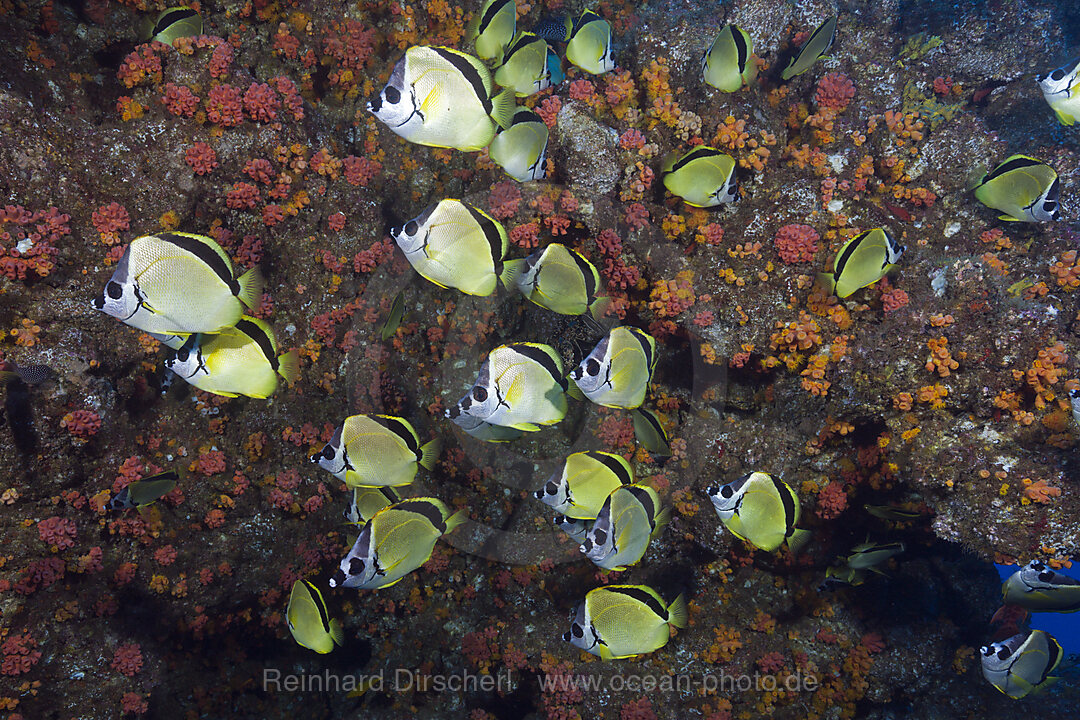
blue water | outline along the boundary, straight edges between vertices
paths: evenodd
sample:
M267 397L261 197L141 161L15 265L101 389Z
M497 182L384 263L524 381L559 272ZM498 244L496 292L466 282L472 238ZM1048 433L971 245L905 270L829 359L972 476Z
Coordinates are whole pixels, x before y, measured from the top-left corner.
M1080 653L1080 613L1059 613L1043 612L1041 613L1032 613L1030 624L1031 629L1040 629L1052 635L1062 647L1066 656ZM1018 566L997 565L998 572L1003 581L1019 568ZM1080 580L1080 566L1067 570L1056 571Z

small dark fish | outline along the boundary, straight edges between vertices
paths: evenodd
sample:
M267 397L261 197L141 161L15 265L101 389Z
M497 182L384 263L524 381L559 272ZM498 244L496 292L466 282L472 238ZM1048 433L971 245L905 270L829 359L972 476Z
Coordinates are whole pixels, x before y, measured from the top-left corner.
M404 317L404 290L401 290L395 297L391 306L390 313L382 327L380 333L381 340L385 341L394 336Z
M863 506L869 514L882 519L897 521L908 521L926 517L923 513L887 505L870 505L868 504Z
M12 371L5 374L3 383L6 387L4 407L6 416L11 429L13 441L16 449L23 453L31 453L37 448L38 438L33 426L33 414L31 404L30 388L17 372Z
M141 508L153 503L171 491L176 487L178 476L175 471L168 471L131 483L118 493L117 492L104 507L108 510Z

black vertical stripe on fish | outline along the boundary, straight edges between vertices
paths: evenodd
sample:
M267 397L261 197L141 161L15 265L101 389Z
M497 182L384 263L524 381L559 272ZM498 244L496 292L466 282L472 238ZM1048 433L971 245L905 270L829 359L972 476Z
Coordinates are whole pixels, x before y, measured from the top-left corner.
M568 39L572 39L589 23L598 21L602 21L602 18L593 11L584 11L578 18L576 21Z
M330 633L330 627L328 613L323 600L319 591L313 584L306 580L300 580L308 591L314 604L317 607L324 632Z
M724 154L719 150L715 148L706 146L699 146L685 155L676 162L668 172L668 174L674 173L684 167L691 162L699 159L718 156Z
M211 269L223 282L227 284L234 295L238 295L240 291L240 286L227 262L216 252L204 242L191 236L178 233L162 233L151 237L172 244L194 255ZM210 243L214 241L207 238Z
M561 373L553 358L540 348L526 343L512 343L506 346L521 355L530 359L539 364L549 373L553 380L565 386L565 379L561 378Z
M734 26L728 25L728 29L732 36L733 42L736 48L738 55L738 65L740 74L744 72L746 68L749 54L747 45L744 37L741 32L738 32Z
M401 499L399 494L391 487L384 486L379 488L379 492L392 504L400 501Z
M642 409L638 409L633 412L636 412L649 424L662 439L665 443L668 442L668 437L666 432L660 422L658 417L650 411Z
M506 52L502 64L506 65L516 53L534 42L543 40L531 32L523 32Z
M462 203L480 227L488 243L496 277L502 273L503 263L503 253L502 236L494 220L478 209L466 203Z
M863 232L857 236L848 244L837 258L834 264L834 277L839 278L843 272L844 268L852 255L873 230Z
M508 4L511 0L495 0L488 8L484 14L478 26L478 35L483 33L488 27L500 10Z
M423 516L441 533L446 533L446 524L441 509L431 501L421 498L402 501L393 506L393 509L410 512Z
M490 114L493 108L489 92L482 79L477 69L462 56L448 48L438 47L431 47L433 51L457 69L472 87L475 95L482 105L486 113Z
M644 508L652 528L655 529L655 520L658 510L653 501L652 497L645 488L630 485L626 488L641 504Z
M523 109L515 112L511 123L511 127L520 123L532 122L539 123L543 122L539 115L532 111Z
M795 528L795 504L790 491L778 477L769 475L771 481L782 502L785 516L785 536L790 536Z
M152 33L153 37L165 31L170 25L199 14L194 10L187 7L183 7L167 11L158 21L154 27Z
M984 177L981 184L985 184L1009 172L1027 167L1045 165L1045 163L1030 157L1021 156L1008 161L999 166L985 176Z
M646 358L646 366L651 373L655 361L653 352L653 348L649 340L649 336L638 328L629 328L629 330L639 343Z
M628 485L632 484L633 480L625 466L609 454L598 451L587 451L587 455L603 465L613 472L622 485Z
M808 49L818 36L822 34L831 23L832 27L831 37L821 51L816 56L821 57L830 50L834 42L837 26L837 20L836 16L832 16L820 25L812 34L803 47ZM800 50L800 57L802 53Z
M259 347L274 371L278 370L279 363L274 346L272 341L263 328L257 324L245 318L241 318L236 325L236 329L251 338Z
M597 288L597 279L595 275L595 270L588 261L575 250L567 248L568 251L581 272L584 280L585 287L586 305L590 304L595 295Z
M633 599L649 607L649 609L666 622L668 619L668 610L656 598L647 592L636 587L616 586L612 587L610 586L606 589L611 592L620 594Z
M423 453L420 453L418 440L409 426L401 419L396 417L385 415L369 415L371 420L389 431L404 440L409 450L416 453L419 458Z
M1037 687L1046 681L1051 671L1063 656L1063 650L1060 644L1051 636L1047 635L1048 643L1051 647L1049 649L1049 656L1045 667L1041 675L1039 682L1032 684Z

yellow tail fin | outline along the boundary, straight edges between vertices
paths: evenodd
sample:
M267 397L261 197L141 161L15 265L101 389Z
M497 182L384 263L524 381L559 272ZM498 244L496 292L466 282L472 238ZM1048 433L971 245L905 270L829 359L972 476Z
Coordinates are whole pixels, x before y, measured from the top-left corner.
M465 510L459 510L450 516L446 521L446 529L444 535L448 534L465 522L468 518L467 514Z
M669 613L668 623L673 626L679 628L683 628L687 627L688 621L688 611L684 595L680 594L668 607L668 615Z
M516 96L514 91L507 88L491 99L492 105L491 117L498 125L504 129L508 129L512 123L513 116L516 111Z
M440 438L435 438L420 448L422 456L418 463L427 470L432 470L438 458L441 451L442 442Z
M279 374L291 385L298 379L299 373L299 357L297 349L293 349L278 358L279 365L278 370Z
M249 308L253 309L257 308L260 303L264 285L264 280L257 266L243 274L238 280L240 291L238 296L242 303Z

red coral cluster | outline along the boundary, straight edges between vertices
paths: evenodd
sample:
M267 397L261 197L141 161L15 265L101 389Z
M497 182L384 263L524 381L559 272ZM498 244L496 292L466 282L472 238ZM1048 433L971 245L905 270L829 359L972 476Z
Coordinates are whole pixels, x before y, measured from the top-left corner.
M222 42L216 46L212 52L210 60L208 64L210 76L214 78L219 78L223 76L227 73L234 56L233 50L230 44L226 42Z
M237 182L233 186L226 194L226 206L232 209L252 209L255 207L259 197L258 189L254 185L244 182Z
M348 19L341 23L335 22L327 32L323 42L324 53L337 61L340 66L330 70L329 79L334 86L353 86L357 81L358 76L366 77L368 73L361 73L367 60L372 57L375 47L375 43L379 35L374 28L368 28L354 20Z
M533 249L539 246L539 236L540 226L538 222L534 220L528 223L518 225L511 229L509 233L509 240L516 246L525 249Z
M907 305L909 301L908 293L901 289L895 288L883 293L882 300L885 313L893 312Z
M492 216L499 220L504 220L514 215L518 210L522 197L520 190L517 183L509 180L503 180L493 185L490 190L488 204Z
M225 453L220 450L207 450L201 452L196 460L192 465L191 469L198 472L203 475L209 476L223 472L226 467Z
M815 99L818 106L830 108L840 111L846 108L855 95L855 86L847 76L839 72L833 72L825 75L818 81Z
M162 80L162 60L156 53L157 48L167 48L165 44L155 41L141 45L125 57L117 73L118 79L128 88L132 88L148 79L154 84L159 84Z
M348 183L355 186L366 187L378 174L382 169L382 165L377 161L364 157L359 157L350 155L345 157L342 161L344 168L345 178Z
M138 693L134 692L126 692L121 698L121 710L125 713L137 715L144 715L148 710L148 703L144 697Z
M626 131L620 136L619 141L620 147L627 150L637 150L643 147L646 141L645 135L635 128L631 128Z
M168 82L165 86L165 94L161 97L161 101L170 113L182 117L192 117L197 109L200 98L193 93L189 87Z
M284 76L277 76L269 80L273 87L281 94L284 107L289 111L294 120L298 121L302 120L304 116L303 103L297 87L292 80Z
M328 229L334 232L338 232L344 229L346 222L346 215L341 212L336 212L327 217L327 223Z
M0 212L0 274L12 280L26 280L29 270L41 278L47 276L54 267L54 260L59 251L54 245L60 238L70 233L69 216L61 213L54 206L44 211L31 212L20 206L7 205ZM14 223L14 228L5 228L9 223Z
M154 553L154 558L157 563L163 566L171 565L176 560L178 553L173 545L169 544L157 549Z
M781 259L787 264L807 262L812 262L814 255L818 248L817 243L820 237L816 230L810 226L799 224L789 224L780 228L775 237L774 242Z
M205 102L208 120L223 127L232 127L241 123L243 119L243 98L239 89L229 84L220 84L210 89Z
M635 266L629 266L622 260L622 240L612 229L606 228L596 237L596 243L602 259L601 273L610 287L617 287L621 289L626 289L634 287L641 277L640 270Z
M66 569L64 560L59 557L50 557L32 561L23 571L22 576L14 587L15 591L22 595L30 595L42 588L47 588L63 579Z
M185 150L185 162L197 175L204 175L209 173L217 167L218 163L216 153L211 146L204 142L198 141Z
M647 697L643 697L636 701L626 703L620 710L620 720L657 720L657 716L654 711L651 701Z
M130 226L130 217L126 209L115 201L92 212L92 223L99 233L104 244L109 245L114 245L120 242L119 232L128 230Z
M844 483L836 481L831 481L822 488L817 497L818 500L816 514L823 519L827 520L836 518L846 509L848 502L848 497L844 489Z
M551 129L555 125L557 116L561 109L562 103L560 99L556 96L549 96L542 103L535 108L535 112L541 117L547 127Z
M111 662L111 667L118 672L128 677L132 677L142 670L143 662L143 657L139 645L135 643L130 643L118 646Z
M760 657L756 660L756 665L762 673L768 674L772 674L777 672L783 668L785 660L783 655L779 652L774 651L766 654Z
M61 420L61 427L65 429L72 435L77 438L88 439L97 433L101 426L101 420L99 415L95 411L82 409L67 413Z
M37 522L37 526L40 539L48 545L63 550L74 546L77 532L75 524L71 519L54 516Z
M633 202L627 207L624 219L629 226L635 230L639 230L650 223L650 214L647 208L642 204L637 202Z
M8 676L15 676L27 673L41 658L42 653L36 649L37 641L32 638L28 631L18 635L12 635L5 639L0 649L3 654L3 660L0 666L0 674Z
M258 83L252 82L243 97L243 103L244 109L250 118L258 122L271 122L277 119L277 112L280 107L281 102L274 90L266 83Z
M373 270L384 261L392 256L395 245L393 241L389 238L385 238L380 242L375 242L366 250L357 253L354 257L354 270L359 273L365 273Z

